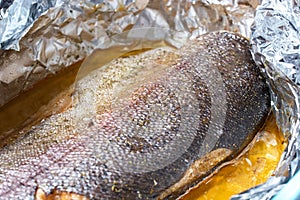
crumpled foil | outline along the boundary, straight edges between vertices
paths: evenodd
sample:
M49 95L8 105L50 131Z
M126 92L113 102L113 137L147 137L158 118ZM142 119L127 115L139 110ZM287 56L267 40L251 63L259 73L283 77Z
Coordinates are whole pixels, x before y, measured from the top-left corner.
M232 199L270 199L275 196L296 173L300 167L300 148L299 125L300 114L299 110L300 80L300 20L300 2L296 1L282 0L284 1L264 0L257 9L252 30L251 40L253 56L257 64L262 65L266 74L271 91L272 105L276 115L277 124L283 132L288 141L288 145L281 158L281 160L274 174L266 183L251 189L239 195L234 196Z
M129 30L136 30L140 28L153 27L164 29L173 32L165 37L171 45L178 47L188 38L194 38L203 33L216 30L226 30L239 32L246 36L250 36L250 26L253 21L253 16L257 1L234 1L228 0L224 1L206 0L180 1L167 0L161 1L155 0L151 1L145 0L111 0L107 1L99 0L74 1L38 0L27 1L23 0L15 0L10 6L6 5L0 11L2 18L0 22L0 33L10 33L15 32L18 36L13 35L8 39L0 36L1 48L11 50L0 50L0 107L22 92L29 89L40 80L52 75L83 59L96 49L104 49L126 43L122 40L117 40L113 37ZM23 32L19 32L19 27L23 27ZM16 20L11 23L13 19L24 19L20 21ZM29 12L37 9L41 12ZM24 25L24 21L32 23Z
M76 0L72 1L64 0L0 0L0 52L0 106L5 104L23 91L30 89L35 84L46 77L53 75L90 55L96 49L106 49L120 45L128 45L128 41L119 36L126 32L137 33L150 40L155 39L163 40L174 47L180 47L186 39L192 39L206 32L218 30L226 30L240 33L249 38L251 33L250 27L254 20L254 12L260 0L176 0L149 1L145 0ZM274 1L265 1L258 7L252 32L253 54L257 64L265 66L265 72L269 80L269 84L272 90L272 103L280 127L289 139L289 145L283 155L274 177L270 178L268 182L233 197L233 199L270 199L299 168L299 117L298 86L300 82L299 75L299 36L297 31L300 27L297 18L299 14L299 1ZM140 31L150 27L165 30L164 34L158 36L155 30L151 33Z
M26 33L28 29L32 26L34 21L41 15L51 7L58 6L62 4L62 2L58 0L49 1L45 0L30 0L24 1L2 0L0 3L0 46L1 49L11 49L20 50L18 42Z

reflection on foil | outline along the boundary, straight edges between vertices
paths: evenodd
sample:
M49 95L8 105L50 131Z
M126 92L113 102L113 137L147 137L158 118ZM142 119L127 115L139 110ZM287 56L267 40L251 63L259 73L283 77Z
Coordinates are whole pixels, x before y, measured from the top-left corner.
M1 1L0 2L0 8L2 12L0 14L0 19L2 19L2 17L3 13L5 13L8 7L9 8L13 2L13 0L3 0Z
M276 115L278 125L289 140L288 146L281 158L281 160L273 176L265 184L249 190L242 194L234 196L233 199L271 199L281 189L300 168L300 158L299 117L299 99L300 71L299 67L300 61L300 24L299 1L280 1L264 0L257 10L254 24L252 28L253 32L251 38L253 55L257 64L263 65L266 76L268 77L269 85L271 89L272 105Z
M59 0L55 0L49 1L45 0L41 1L33 0L22 1L18 0L14 1L13 0L5 1L4 0L0 2L0 49L11 49L20 50L18 42L27 32L27 30L31 27L33 22L41 15L50 8L55 6L59 6L62 2Z

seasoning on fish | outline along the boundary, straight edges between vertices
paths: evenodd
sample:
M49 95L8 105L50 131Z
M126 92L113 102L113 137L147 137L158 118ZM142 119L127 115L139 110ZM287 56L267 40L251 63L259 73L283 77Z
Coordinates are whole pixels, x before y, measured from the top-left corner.
M202 36L195 40L189 42L180 50L165 48L155 49L139 55L116 59L109 64L94 71L79 81L73 95L74 101L72 107L61 113L50 116L34 126L20 138L0 150L0 199L33 199L38 196L45 197L55 191L66 191L70 193L82 195L90 199L153 199L176 198L196 181L204 177L222 162L237 156L261 127L270 109L270 99L267 85L258 68L254 63L249 52L249 42L241 36L226 32L213 32Z

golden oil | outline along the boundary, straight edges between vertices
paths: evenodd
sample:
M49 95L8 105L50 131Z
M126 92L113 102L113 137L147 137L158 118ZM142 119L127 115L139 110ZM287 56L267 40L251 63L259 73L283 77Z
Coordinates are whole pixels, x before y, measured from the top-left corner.
M266 122L264 127L257 135L254 142L248 150L242 155L229 164L222 167L217 173L203 181L180 198L182 200L228 200L232 195L237 194L265 182L273 173L286 146L286 143L282 134L277 127L274 116L270 116Z

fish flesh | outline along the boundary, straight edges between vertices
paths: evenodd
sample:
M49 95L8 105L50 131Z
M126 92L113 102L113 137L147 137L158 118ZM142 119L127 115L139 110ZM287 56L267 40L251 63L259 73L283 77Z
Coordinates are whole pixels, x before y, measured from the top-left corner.
M248 40L234 33L224 32L211 32L187 43L181 49L159 48L137 55L117 59L106 65L99 68L77 82L72 97L72 107L42 120L28 130L13 142L0 149L0 199L38 199L37 193L43 192L47 195L59 191L66 191L82 195L90 199L169 199L176 198L196 181L205 177L219 164L236 156L251 140L262 125L270 110L270 100L268 86L258 67L252 60Z

